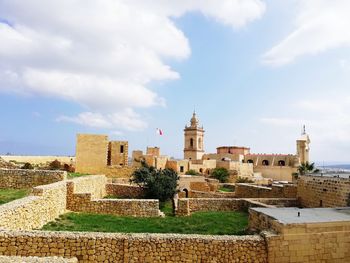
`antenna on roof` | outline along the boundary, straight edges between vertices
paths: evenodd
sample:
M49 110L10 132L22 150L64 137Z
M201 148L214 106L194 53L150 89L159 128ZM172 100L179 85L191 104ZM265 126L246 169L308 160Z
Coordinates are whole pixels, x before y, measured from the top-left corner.
M304 124L302 130L302 135L305 135L306 133L306 126Z

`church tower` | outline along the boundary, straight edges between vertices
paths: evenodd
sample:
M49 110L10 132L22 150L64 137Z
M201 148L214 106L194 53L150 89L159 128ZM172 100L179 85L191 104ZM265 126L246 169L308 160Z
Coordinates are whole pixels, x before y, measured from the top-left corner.
M203 158L202 157L204 153L204 146L203 148L204 143L203 139L204 135L204 131L203 127L199 127L199 122L196 116L196 113L194 112L192 117L190 121L190 126L185 125L184 134L184 159L194 160L198 160Z
M300 139L297 140L297 154L299 158L301 164L304 163L309 162L309 149L310 151L309 145L311 141L310 140L309 136L306 132L305 128L305 124L303 127L303 131L301 136Z

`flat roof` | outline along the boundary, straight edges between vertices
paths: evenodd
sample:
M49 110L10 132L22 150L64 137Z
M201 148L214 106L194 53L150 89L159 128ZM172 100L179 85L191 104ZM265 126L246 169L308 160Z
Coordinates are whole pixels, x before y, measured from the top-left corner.
M350 207L340 208L301 208L292 207L288 208L251 208L251 209L269 216L275 219L279 222L283 224L308 223L318 223L331 222L350 221ZM300 212L300 217L298 217L298 212Z

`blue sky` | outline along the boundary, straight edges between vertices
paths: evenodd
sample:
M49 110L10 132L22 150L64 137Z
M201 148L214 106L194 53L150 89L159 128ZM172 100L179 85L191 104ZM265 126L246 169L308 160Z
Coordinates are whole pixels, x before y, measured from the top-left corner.
M131 149L144 149L148 145L160 145L163 154L182 158L183 129L191 117L194 107L205 129L205 149L213 153L218 145L238 145L251 147L253 153L295 153L295 141L300 135L302 125L306 124L311 140L311 158L318 162L350 162L350 95L349 91L350 55L350 33L345 30L350 24L347 14L350 9L348 1L337 0L330 6L329 1L300 1L296 0L278 1L246 0L247 7L236 0L212 1L144 1L92 1L81 10L82 1L53 1L47 11L38 1L0 1L0 115L0 152L19 154L74 154L76 132L109 134L112 139L128 140ZM157 127L165 132L161 138L154 132ZM26 8L33 10L33 14L26 14Z

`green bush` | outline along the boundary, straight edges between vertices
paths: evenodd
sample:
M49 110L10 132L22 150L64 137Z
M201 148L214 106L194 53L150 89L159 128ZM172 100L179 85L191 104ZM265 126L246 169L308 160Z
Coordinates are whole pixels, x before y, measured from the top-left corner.
M216 179L220 181L222 183L224 183L228 181L229 173L229 171L227 169L223 168L216 168L212 171L211 176L211 177Z
M34 169L33 165L31 163L27 162L20 168L23 169Z
M199 173L194 170L190 169L192 170L189 170L184 174L189 175L199 175Z
M163 169L157 170L156 168L146 165L144 162L139 169L135 170L130 181L139 185L145 188L145 194L146 198L157 199L162 203L171 199L175 194L177 190L177 182L179 178L177 174L174 170L170 169Z
M61 161L55 160L53 161L49 164L49 169L52 170L60 170L62 167L61 163L59 162Z

